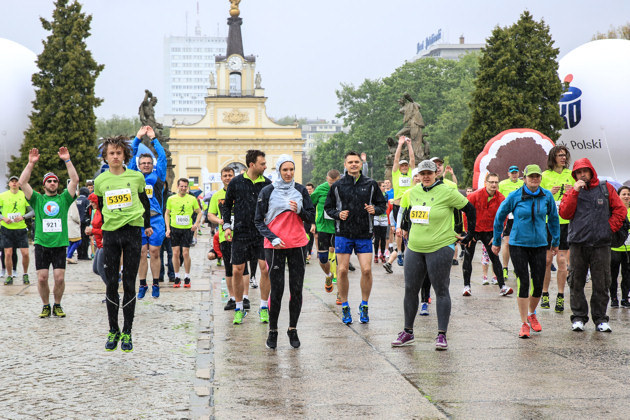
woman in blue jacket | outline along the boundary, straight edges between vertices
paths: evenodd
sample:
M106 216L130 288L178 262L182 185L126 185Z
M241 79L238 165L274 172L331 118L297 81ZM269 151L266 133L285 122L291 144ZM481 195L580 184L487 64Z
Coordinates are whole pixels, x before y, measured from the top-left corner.
M525 181L523 186L509 194L500 206L495 218L492 252L498 255L500 251L503 222L511 211L514 216L514 220L510 237L510 256L512 260L517 278L518 304L522 324L519 334L520 338L530 338L530 326L536 332L543 330L536 316L535 312L541 297L546 265L546 254L548 242L547 233L547 227L552 237L551 250L553 255L557 254L560 238L560 229L557 209L553 196L550 191L540 187L541 179L541 168L533 163L524 169ZM530 271L533 290L530 297Z

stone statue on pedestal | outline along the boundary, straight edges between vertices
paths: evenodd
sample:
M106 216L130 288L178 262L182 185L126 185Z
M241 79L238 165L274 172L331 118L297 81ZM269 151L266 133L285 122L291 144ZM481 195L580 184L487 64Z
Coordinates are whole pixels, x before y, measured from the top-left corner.
M255 80L255 88L257 89L261 89L261 85L262 79L259 71L256 75Z
M209 80L210 88L216 88L215 77L213 72L210 72L209 76Z
M167 159L167 182L171 187L175 177L173 169L174 168L168 142L169 138L165 138L162 131L164 126L155 120L155 112L154 108L158 101L149 90L145 90L145 96L139 108L139 116L142 126L151 126L165 151ZM150 139L146 135L140 140L157 156L156 152L152 146Z

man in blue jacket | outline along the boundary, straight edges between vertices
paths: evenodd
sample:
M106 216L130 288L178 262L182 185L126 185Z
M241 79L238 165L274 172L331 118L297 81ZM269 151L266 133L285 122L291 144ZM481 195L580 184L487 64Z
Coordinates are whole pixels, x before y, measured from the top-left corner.
M137 299L143 299L148 289L146 277L148 272L147 251L150 255L150 262L153 279L152 292L152 297L157 299L160 295L159 284L160 271L161 267L160 251L165 235L165 224L162 206L162 195L164 184L166 180L167 158L164 150L156 136L152 127L146 126L140 128L132 144L132 150L133 156L129 163L129 169L139 171L144 175L146 184L145 191L150 203L152 235L148 237L142 232L142 248L138 274L140 284ZM157 154L157 165L154 166L153 156L148 148L141 144L141 138L146 135L149 137Z

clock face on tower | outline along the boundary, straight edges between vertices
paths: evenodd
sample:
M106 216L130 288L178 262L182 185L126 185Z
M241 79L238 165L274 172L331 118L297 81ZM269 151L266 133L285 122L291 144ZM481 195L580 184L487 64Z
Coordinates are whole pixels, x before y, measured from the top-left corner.
M239 71L242 69L243 63L242 59L240 56L234 55L228 59L228 68L233 71Z

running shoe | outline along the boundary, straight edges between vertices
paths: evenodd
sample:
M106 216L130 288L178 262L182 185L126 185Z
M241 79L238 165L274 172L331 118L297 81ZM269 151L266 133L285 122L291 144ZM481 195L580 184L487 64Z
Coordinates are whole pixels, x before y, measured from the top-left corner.
M452 262L452 266L456 266L460 264L459 263L457 259L453 259Z
M251 276L250 279L250 287L254 288L254 289L258 288L258 282L255 276Z
M620 306L623 308L630 308L630 301L629 301L626 299L622 299L620 303Z
M504 266L503 271L503 276L505 281L509 280L508 279L508 268L505 268Z
M264 307L266 308L260 308L259 311L260 322L263 323L269 323L269 312L268 308Z
M391 263L387 262L386 261L383 265L383 267L387 273L393 273L392 267Z
M137 295L137 299L140 300L144 298L146 293L148 289L148 285L142 286L144 285L140 285L139 288L138 294Z
M404 259L402 253L400 256L399 254L397 258L398 260L398 264L399 266L403 266L404 264Z
M386 262L386 258L384 254L383 256L381 253L380 259L381 263L385 263Z
M613 308L613 307L616 308L620 306L619 300L616 298L611 298L610 303L610 307Z
M556 267L552 262L550 269L550 271L554 272L558 270L557 269Z
M51 306L49 305L43 305L43 307L42 311L39 316L40 318L44 318L52 316L51 315Z
M356 269L350 261L349 263L349 271L350 271L354 272Z
M277 340L278 334L277 330L270 330L268 334L268 337L266 341L266 347L270 349L276 349L277 345Z
M542 298L540 306L543 309L550 309L550 305L549 296L547 295L543 295Z
M531 329L535 332L539 332L543 329L541 325L537 319L535 313L527 317L527 320L531 326Z
M491 281L492 286L493 285L497 285L498 283L497 277L495 276L494 275Z
M360 317L360 322L363 323L369 323L368 306L369 305L364 305L360 304L359 307L358 313Z
M242 323L243 321L244 316L245 317L246 313L245 311L236 309L238 310L235 310L233 321L233 324L237 325Z
M436 336L435 346L437 351L443 351L447 350L448 346L446 338L444 333L438 333L437 338Z
M428 303L424 302L421 304L421 308L419 314L419 315L424 316L428 316L429 314L428 307Z
M178 277L176 277L174 282L173 285L174 288L180 288L181 286L181 279Z
M289 338L290 344L293 348L299 348L301 343L298 337L297 330L295 329L287 329L287 334Z
M117 348L121 335L119 331L115 331L115 332L110 331L108 334L107 339L105 346L105 350L108 351L113 351Z
M191 282L190 278L185 278L184 281L183 287L186 288L191 288Z
M153 284L152 287L152 296L155 300L156 299L160 297L160 288L158 284Z
M13 283L13 277L9 275L5 278L4 285L12 285Z
M342 307L342 322L347 325L352 324L352 320L350 308L349 306L344 306L346 307Z
M379 261L378 255L375 255L374 258L374 264L377 264Z
M523 323L520 330L519 335L520 338L524 338L525 339L530 337L530 328L528 324L527 323Z
M471 296L471 287L469 286L465 286L463 290L463 296Z
M332 283L335 284L337 283L337 278L335 277L333 277Z
M338 293L337 292L336 301L336 305L341 305L342 303Z
M513 289L510 287L504 284L500 291L500 296L505 296L509 295L513 293Z
M121 345L120 347L123 352L129 352L133 351L133 345L132 340L131 333L123 333L120 335Z
M482 285L488 285L489 283L487 275L483 275L482 278Z
M224 310L234 310L236 307L236 303L233 299L229 299L224 307Z
M564 297L558 296L557 297L555 307L555 312L558 313L562 313L564 310Z
M29 276L28 274L24 274L23 277L23 284L25 285L29 285L30 283Z
M63 311L62 307L58 304L54 304L52 308L52 312L54 316L62 318L67 316L66 315Z
M325 283L325 290L327 293L331 293L333 290L333 283L332 285L333 276L331 273L330 276L326 276Z
M607 322L603 322L598 325L597 326L596 330L599 332L612 332L612 331L608 323Z
M392 347L400 347L408 345L414 343L414 335L407 332L403 330L398 335L398 336L391 344Z
M222 259L220 256L218 259L217 257L217 262L216 266L219 267L223 266L222 265Z
M572 325L572 330L577 332L584 331L585 327L584 328L584 323L581 321L574 321Z
M251 309L251 304L249 299L247 298L243 298L243 309L247 310L250 309Z

